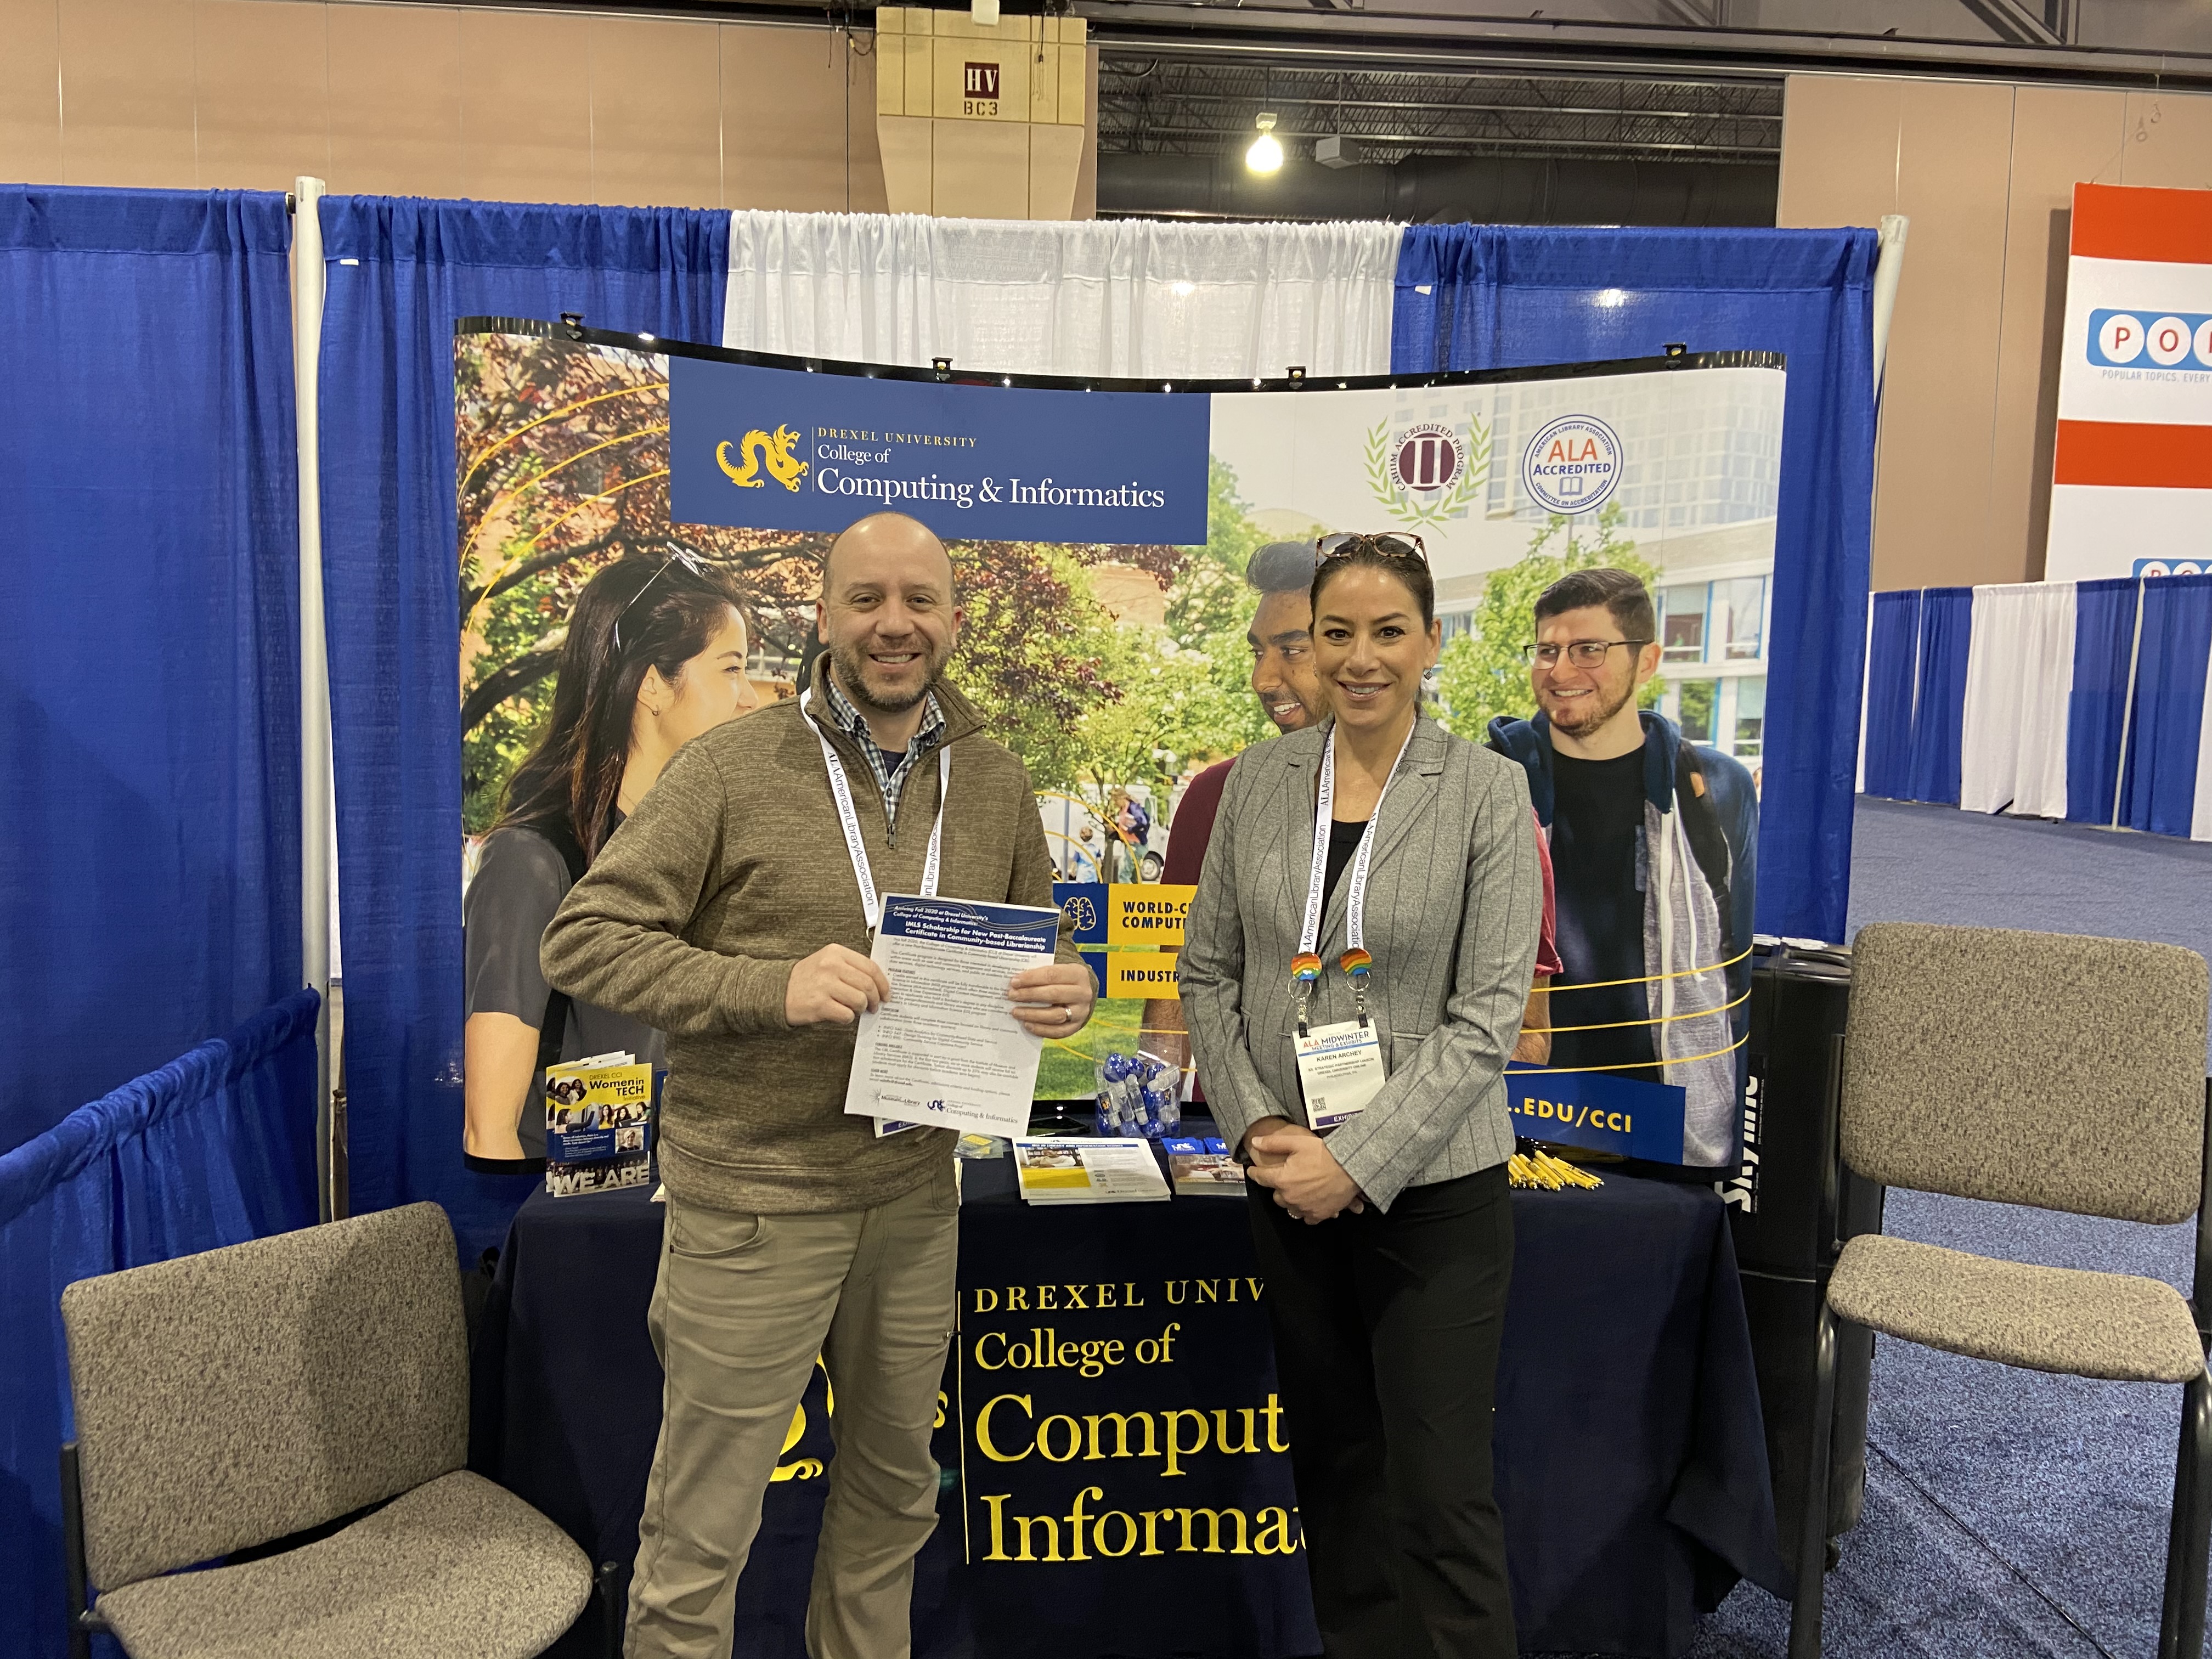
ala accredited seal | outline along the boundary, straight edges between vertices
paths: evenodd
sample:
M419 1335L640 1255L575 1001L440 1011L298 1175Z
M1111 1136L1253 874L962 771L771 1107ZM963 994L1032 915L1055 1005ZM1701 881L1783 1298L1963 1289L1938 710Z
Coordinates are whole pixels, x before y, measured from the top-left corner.
M1524 450L1522 465L1523 489L1532 501L1551 512L1571 514L1590 511L1604 504L1620 483L1623 463L1622 445L1617 434L1607 423L1592 416L1573 415L1553 420L1537 431Z

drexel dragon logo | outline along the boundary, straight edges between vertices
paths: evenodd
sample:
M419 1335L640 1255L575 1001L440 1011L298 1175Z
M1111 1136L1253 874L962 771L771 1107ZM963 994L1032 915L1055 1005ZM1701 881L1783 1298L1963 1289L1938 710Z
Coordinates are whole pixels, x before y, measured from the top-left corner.
M1429 422L1395 430L1386 422L1370 429L1366 439L1366 472L1376 499L1402 523L1418 527L1464 514L1486 485L1490 475L1492 442L1489 428L1477 417L1463 431L1443 422Z
M789 491L796 493L811 466L796 454L801 434L781 424L772 434L763 429L750 429L737 446L741 464L733 464L729 456L732 445L726 440L716 445L717 464L736 486L748 488L765 487L762 469Z

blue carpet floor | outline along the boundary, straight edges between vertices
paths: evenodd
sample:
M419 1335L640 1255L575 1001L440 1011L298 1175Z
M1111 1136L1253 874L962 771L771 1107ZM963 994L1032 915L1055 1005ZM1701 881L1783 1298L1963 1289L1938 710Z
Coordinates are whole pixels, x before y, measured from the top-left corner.
M1828 1583L1825 1651L1834 1659L1978 1659L2002 1656L2130 1659L2154 1654L2180 1389L2085 1382L1978 1363L1886 1339L1878 1342L1870 1415L1866 1512ZM1863 800L1856 814L1850 928L1881 919L1997 925L2166 941L2212 953L2212 848L2162 838L1968 814L1945 808ZM1890 1194L1887 1231L1994 1257L2156 1276L2187 1291L2194 1227L2144 1228L1903 1192ZM1746 1584L1706 1623L1693 1659L1779 1659L1786 1642L1788 1606Z

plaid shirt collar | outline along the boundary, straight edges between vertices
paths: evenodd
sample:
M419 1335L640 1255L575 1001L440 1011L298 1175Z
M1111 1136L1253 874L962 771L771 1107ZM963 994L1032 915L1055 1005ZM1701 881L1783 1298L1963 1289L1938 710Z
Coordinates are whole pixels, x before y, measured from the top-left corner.
M946 726L943 710L933 693L927 695L923 722L895 766L887 764L862 712L838 688L833 672L823 675L832 722L839 731L852 738L869 766L884 799L888 825L895 831L897 811L903 788L915 764L933 751L940 743Z

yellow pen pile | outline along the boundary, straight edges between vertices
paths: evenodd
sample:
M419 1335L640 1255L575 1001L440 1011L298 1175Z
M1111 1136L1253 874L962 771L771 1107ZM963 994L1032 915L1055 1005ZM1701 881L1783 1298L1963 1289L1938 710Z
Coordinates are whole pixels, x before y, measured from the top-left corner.
M1601 1179L1584 1170L1557 1158L1540 1148L1529 1154L1516 1153L1509 1161L1509 1177L1512 1187L1558 1191L1571 1187L1595 1189L1604 1184Z

